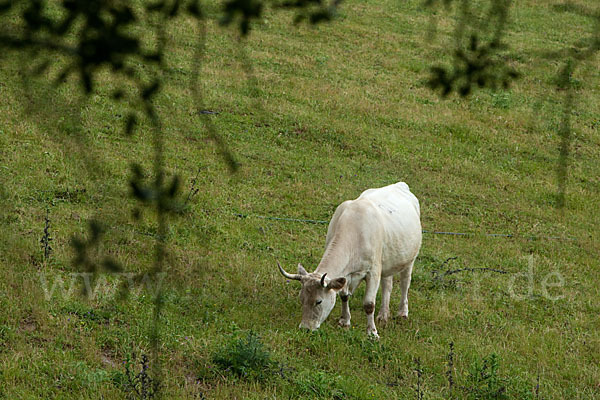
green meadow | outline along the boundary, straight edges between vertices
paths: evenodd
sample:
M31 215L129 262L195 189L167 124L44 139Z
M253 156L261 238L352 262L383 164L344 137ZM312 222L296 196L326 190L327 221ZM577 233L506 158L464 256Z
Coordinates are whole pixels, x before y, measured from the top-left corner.
M43 77L27 78L28 59L14 50L3 54L0 75L0 346L0 399L76 399L151 398L134 390L159 381L162 398L237 399L600 399L600 245L598 241L600 176L600 66L598 55L578 65L570 79L575 104L569 115L571 130L564 207L558 207L560 148L566 91L556 85L564 60L548 57L549 53L580 48L598 32L598 21L575 12L578 6L599 9L595 0L577 0L559 8L560 1L513 1L505 37L507 62L522 75L506 90L479 89L464 99L452 94L444 99L426 85L432 65L450 65L456 19L451 9L424 10L421 0L346 0L334 21L313 26L293 23L293 14L269 9L253 25L249 36L240 40L237 28L219 25L220 4L208 2L207 36L200 65L194 62L201 32L192 20L181 17L167 29L167 65L162 92L153 100L162 123L166 174L180 176L180 198L187 203L183 214L168 218L165 267L160 282L128 282L129 276L152 269L157 231L155 216L130 196L131 165L136 162L150 175L154 154L152 125L142 119L131 136L123 133L128 107L110 97L118 83L107 70L92 94L86 98L75 75L56 87L50 83L57 71L51 68ZM362 300L364 285L351 297L352 327L337 327L341 301L317 332L300 331L299 284L279 275L277 260L291 273L299 262L312 272L323 252L327 225L302 220L328 221L340 202L358 197L363 190L405 180L420 201L424 236L409 295L410 318L378 326L380 341L367 339ZM89 220L99 220L106 230L89 259L114 258L126 272L86 275L74 267L73 237L89 238ZM155 291L159 283L163 300L159 328L159 366L150 356ZM205 127L213 125L240 167L233 173ZM211 114L199 114L193 87L197 65L203 108ZM401 299L397 285L390 304L394 313ZM142 384L143 364L148 366L150 384ZM51 239L49 256L44 256L43 237ZM93 296L80 295L87 281ZM127 298L120 295L125 283L130 288ZM470 235L444 235L431 232L456 232Z

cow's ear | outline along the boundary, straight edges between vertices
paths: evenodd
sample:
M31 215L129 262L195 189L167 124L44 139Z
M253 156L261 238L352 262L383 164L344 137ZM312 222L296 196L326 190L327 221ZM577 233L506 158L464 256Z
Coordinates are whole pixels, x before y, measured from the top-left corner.
M298 274L301 275L308 275L308 273L302 265L302 264L299 263L298 266Z
M327 283L327 288L333 290L338 291L342 289L346 283L346 278L342 277L334 279Z

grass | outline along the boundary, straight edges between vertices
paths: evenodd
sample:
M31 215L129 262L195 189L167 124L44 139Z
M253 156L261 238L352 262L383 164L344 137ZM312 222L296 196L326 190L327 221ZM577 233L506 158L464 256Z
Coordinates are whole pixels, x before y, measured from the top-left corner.
M573 133L565 209L556 209L561 112L564 94L554 86L561 63L541 58L542 51L566 49L593 31L593 21L535 0L513 3L510 34L511 60L523 76L508 92L478 91L467 99L440 99L425 86L429 67L446 60L454 20L440 11L435 18L437 35L427 41L431 17L417 2L345 1L338 21L317 27L291 26L292 15L268 11L241 45L233 32L211 21L202 72L205 106L219 113L209 116L241 165L232 176L215 145L204 134L202 118L196 114L190 84L197 31L187 19L170 28L167 85L156 101L166 136L167 172L182 177L182 198L192 189L186 216L170 221L161 331L162 389L166 398L418 398L420 389L424 399L491 398L500 391L509 398L597 398L600 394L600 370L598 246L599 143L597 58L575 70L576 108L571 117ZM0 398L124 398L125 363L135 354L149 354L153 298L137 281L130 297L122 302L117 293L127 276L107 274L91 283L98 289L92 301L76 296L85 281L72 267L71 235L86 235L89 218L101 219L108 230L93 257L108 255L120 261L128 271L146 271L152 263L152 236L157 232L150 213L142 211L139 222L132 217L135 205L127 195L132 162L151 166L151 128L142 120L131 138L122 134L128 110L110 99L110 78L85 102L74 78L55 90L41 80L29 81L30 95L24 95L17 54L9 53L3 60L0 109L0 219L5 233L0 244ZM317 333L299 332L298 286L280 277L275 260L290 270L299 262L312 271L320 259L327 225L260 219L253 215L328 220L340 201L357 197L363 189L405 180L421 201L423 229L473 233L467 237L426 234L411 284L409 319L380 328L381 342L367 341L361 302L364 286L351 301L353 327L345 331L336 326L338 307ZM273 371L264 379L247 379L214 361L232 349L243 349L246 342L264 351ZM449 257L459 257L443 268L497 268L509 274L467 270L438 280L435 273ZM47 301L40 277L49 283L58 278L76 286L70 297L57 290ZM449 390L447 375L448 345L452 342L455 389ZM41 238L52 238L52 253L45 259ZM572 237L576 240L529 240L526 236ZM482 233L513 233L515 238L488 237ZM398 307L399 292L392 294L392 307ZM575 2L593 8L592 0ZM419 359L420 378L413 360Z

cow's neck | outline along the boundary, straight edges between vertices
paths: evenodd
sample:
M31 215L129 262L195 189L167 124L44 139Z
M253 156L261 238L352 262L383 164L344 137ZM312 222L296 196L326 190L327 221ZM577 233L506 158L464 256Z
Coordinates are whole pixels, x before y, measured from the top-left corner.
M327 273L328 277L332 278L342 277L347 275L352 271L348 271L349 263L352 250L352 243L350 243L346 237L344 241L339 236L333 238L328 244L321 260L314 273L322 274Z

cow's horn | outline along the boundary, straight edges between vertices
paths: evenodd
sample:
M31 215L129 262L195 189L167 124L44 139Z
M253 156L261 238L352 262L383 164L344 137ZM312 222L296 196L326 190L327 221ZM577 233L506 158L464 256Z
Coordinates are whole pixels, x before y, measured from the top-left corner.
M282 275L287 278L293 280L301 280L301 276L298 274L290 274L285 271L281 266L278 260L277 263L277 264Z
M325 279L326 273L324 274L323 275L320 282L322 287L326 288L327 286L326 282L325 284Z

